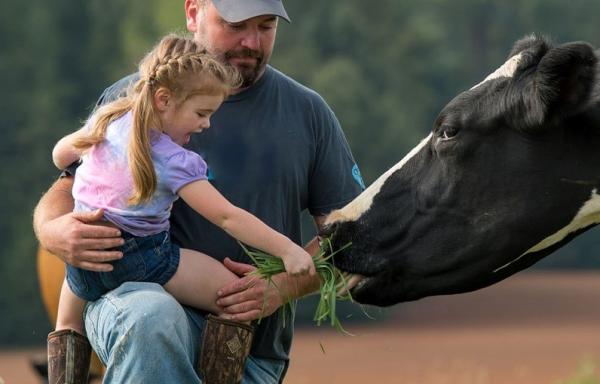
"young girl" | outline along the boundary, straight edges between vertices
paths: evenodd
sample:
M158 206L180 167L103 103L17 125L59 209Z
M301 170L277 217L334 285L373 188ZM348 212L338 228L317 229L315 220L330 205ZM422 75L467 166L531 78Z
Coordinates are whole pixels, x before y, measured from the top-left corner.
M257 218L227 201L207 180L207 166L199 155L183 148L193 134L209 128L209 118L231 91L240 85L240 81L234 69L223 65L207 54L192 39L168 35L141 61L139 68L140 78L127 96L99 108L82 129L61 139L54 148L53 159L58 168L63 169L81 157L82 162L76 173L73 189L76 211L104 210L105 224L120 228L125 242L119 249L124 253L122 259L115 261L111 272L94 272L67 266L67 274L61 293L56 331L49 335L49 360L54 354L50 344L60 344L60 337L71 330L84 335L82 316L85 301L94 300L127 281L144 281L159 283L181 303L222 315L221 310L215 303L217 289L236 279L235 275L213 258L192 250L179 248L169 238L169 219L171 204L179 197L200 214L243 243L282 258L287 272L292 275L316 274L311 256L288 238L270 228ZM50 369L58 363L49 362Z

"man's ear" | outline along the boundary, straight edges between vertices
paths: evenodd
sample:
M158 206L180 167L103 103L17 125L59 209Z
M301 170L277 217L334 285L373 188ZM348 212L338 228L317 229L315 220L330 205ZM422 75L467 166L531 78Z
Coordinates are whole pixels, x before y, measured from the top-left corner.
M171 96L172 98L171 92L167 88L161 87L155 91L154 95L153 100L158 111L162 112L166 111L170 103L172 103Z
M199 11L198 0L185 0L184 6L185 10L186 20L186 26L188 30L194 34L197 30L197 16Z

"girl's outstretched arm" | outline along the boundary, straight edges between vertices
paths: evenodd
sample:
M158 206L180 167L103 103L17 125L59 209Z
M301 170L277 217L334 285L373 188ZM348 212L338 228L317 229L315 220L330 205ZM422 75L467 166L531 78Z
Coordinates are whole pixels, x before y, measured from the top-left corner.
M294 276L308 274L312 276L316 274L315 266L310 255L301 247L285 236L269 227L258 218L244 210L237 207L232 204L206 180L200 180L186 185L178 191L179 196L191 207L208 220L218 226L243 243L283 259L287 273Z
M84 128L82 128L77 131L66 136L59 140L55 146L52 153L53 162L58 169L63 170L74 162L80 159L82 152L73 147L73 143L77 140L84 135Z

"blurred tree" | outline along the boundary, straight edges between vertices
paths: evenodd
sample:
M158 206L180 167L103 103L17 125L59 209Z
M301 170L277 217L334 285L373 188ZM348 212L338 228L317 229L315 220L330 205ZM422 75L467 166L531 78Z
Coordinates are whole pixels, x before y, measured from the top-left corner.
M134 70L141 55L162 32L156 24L155 7L165 5L159 1L126 1L122 0L75 2L64 0L23 2L8 0L0 4L0 51L3 59L0 63L0 74L4 85L0 105L0 126L5 135L0 147L3 198L0 202L0 210L5 218L0 224L0 237L5 245L2 249L0 276L9 295L0 295L3 318L0 330L0 344L43 340L48 328L39 298L35 269L36 244L31 229L31 212L42 192L58 174L51 164L51 148L58 138L79 127L91 109L102 89L126 73Z

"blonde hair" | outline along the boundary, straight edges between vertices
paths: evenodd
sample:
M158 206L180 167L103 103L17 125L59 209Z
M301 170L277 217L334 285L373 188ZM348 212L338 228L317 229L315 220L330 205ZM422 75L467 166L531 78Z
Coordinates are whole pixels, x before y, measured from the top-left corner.
M131 110L133 117L132 129L128 147L128 161L133 180L133 193L129 200L129 204L139 204L150 200L156 189L157 179L151 154L150 129L155 128L162 130L161 123L154 101L154 94L159 88L163 87L169 90L178 106L191 97L200 94L222 94L224 98L234 89L240 87L241 79L235 68L222 64L191 38L171 34L163 38L142 60L139 65L139 79L128 91L126 96L100 107L90 119L92 126L89 134L78 141L75 145L79 150L85 150L105 139L106 131L109 124Z

